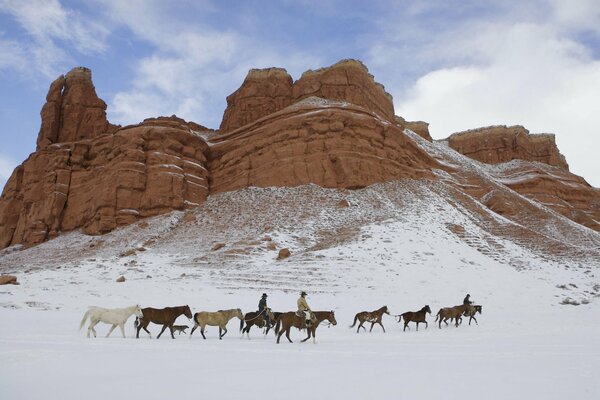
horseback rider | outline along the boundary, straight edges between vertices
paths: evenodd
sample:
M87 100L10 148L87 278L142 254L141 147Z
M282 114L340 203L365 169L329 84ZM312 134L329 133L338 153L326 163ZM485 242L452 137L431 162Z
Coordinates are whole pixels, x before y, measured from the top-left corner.
M470 294L467 294L463 301L463 305L472 305L473 303L474 302L470 300Z
M298 306L297 314L302 317L304 317L305 325L305 326L309 326L311 322L312 316L312 312L305 298L308 294L306 292L302 291L298 300L297 301L297 308Z
M258 315L262 315L267 327L268 327L270 323L269 316L267 310L267 297L268 297L266 293L263 293L258 305Z

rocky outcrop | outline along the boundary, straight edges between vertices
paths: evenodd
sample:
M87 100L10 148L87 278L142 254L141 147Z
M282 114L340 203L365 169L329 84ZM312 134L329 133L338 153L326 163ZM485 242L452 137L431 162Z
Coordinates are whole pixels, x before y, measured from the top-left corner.
M293 82L291 77L284 68L270 68L268 69L254 69L250 70L241 87L229 96L227 98L227 106L220 127L220 131L225 132L231 131L284 108L292 103L292 88Z
M395 121L400 127L408 129L416 133L423 138L430 142L433 140L429 132L429 123L422 121L407 121L403 118L399 116L395 116Z
M96 138L51 145L37 151L15 170L4 191L0 203L0 248L19 243L29 245L38 243L55 236L60 232L81 228L88 234L97 234L107 232L120 225L128 224L142 218L167 212L203 202L208 195L208 173L205 166L205 153L208 147L202 138L193 133L189 126L177 119L164 118L148 120L141 124L124 128L110 135L103 135Z
M61 143L93 138L101 134L112 133L119 127L111 125L106 119L106 103L97 96L91 77L91 71L87 68L79 67L73 69L64 76L58 77L51 85L41 112L42 124L38 135L37 144L38 150L54 143Z
M364 64L356 60L343 60L331 66L313 71L306 71L295 83L285 69L280 68L256 69L250 70L241 87L227 98L227 106L220 127L221 133L229 132L246 125L304 99L314 97L345 102L360 106L390 121L394 121L394 109L391 95L387 93L382 85L376 82Z
M373 112L362 107L342 102L311 97L243 127L233 132L212 138L208 166L211 178L211 193L218 193L253 186L296 186L311 183L330 188L361 188L374 183L403 178L435 178L430 169L438 164L402 132L401 128L379 117Z
M145 119L142 123L121 128L110 124L106 118L106 104L97 97L89 69L77 68L52 83L43 109L37 151L13 172L0 197L0 249L13 244L34 245L69 230L80 229L89 234L100 234L143 218L203 203L209 195L254 186L298 186L312 183L329 188L357 189L376 183L400 179L442 179L451 183L460 195L474 198L499 214L522 221L529 218L531 203L511 190L552 208L576 222L600 231L600 193L582 179L569 173L564 157L558 152L552 135L531 135L523 127L492 127L454 134L448 140L449 146L468 156L489 164L489 174L478 174L479 168L461 168L459 155L444 157L439 148L433 149L427 123L407 121L394 115L392 99L359 61L345 60L327 68L307 72L296 82L282 69L251 70L240 88L227 98L228 104L219 132L174 116Z
M301 100L312 96L345 102L360 106L390 121L394 121L394 110L392 96L386 92L384 86L376 82L364 64L357 60L348 59L339 62L329 67L316 70L311 70L304 72L299 80L293 84L293 97L295 101Z
M529 162L513 161L491 171L497 181L524 196L548 207L570 219L593 230L600 231L600 190L592 187L582 178L569 172L562 168L530 163ZM504 198L502 208L506 210L511 207L515 207L514 201L509 198ZM492 196L487 202L492 202L496 204L486 204L495 211L499 207L498 200Z
M528 161L540 162L568 170L568 165L564 157L557 148L554 135L550 134L530 134L528 130L521 126L492 126L455 133L447 139L449 146L460 153L478 161L491 164L496 164L518 159Z

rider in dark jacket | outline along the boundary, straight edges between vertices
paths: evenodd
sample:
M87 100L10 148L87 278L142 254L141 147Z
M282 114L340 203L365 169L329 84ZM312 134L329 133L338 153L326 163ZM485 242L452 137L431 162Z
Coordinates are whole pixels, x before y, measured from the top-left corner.
M470 305L474 303L470 300L470 294L467 294L463 301L463 305Z
M258 313L264 313L262 314L264 321L265 321L267 326L271 323L270 322L268 314L266 311L267 305L267 297L268 297L266 293L263 293L258 305Z

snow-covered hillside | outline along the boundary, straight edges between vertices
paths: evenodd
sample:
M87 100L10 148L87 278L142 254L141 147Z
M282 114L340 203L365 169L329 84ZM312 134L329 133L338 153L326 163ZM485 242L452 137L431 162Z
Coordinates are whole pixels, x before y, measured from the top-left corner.
M21 286L0 286L0 398L15 399L132 397L136 398L259 397L270 396L336 398L394 397L441 398L592 398L600 391L600 384L593 377L600 366L600 321L599 234L574 224L559 253L550 251L561 231L533 230L529 237L518 233L528 229L494 214L466 196L459 196L447 182L406 181L382 184L355 191L340 191L315 187L250 189L214 196L198 208L150 219L97 238L73 232L28 250L8 249L0 253L0 271L18 275ZM277 343L253 329L252 340L240 339L237 320L233 320L223 341L217 340L217 328L208 329L206 342L200 336L134 340L133 320L128 321L126 341L115 330L111 338L88 339L76 329L87 306L122 307L136 303L156 307L189 304L193 311L241 308L245 312L255 310L261 293L269 293L269 305L276 311L294 310L299 290L307 290L313 310L335 310L338 326L318 328L317 343ZM392 316L384 316L385 334L376 326L371 334L348 329L355 313L388 305L393 315L430 305L434 315L440 307L458 305L467 292L484 308L478 324L438 328L429 315L429 328L404 332ZM291 258L277 261L278 250L290 248ZM572 223L556 217L560 228ZM108 326L99 326L100 336L108 331ZM121 274L127 279L124 283L114 282ZM304 335L294 331L295 342ZM178 322L192 324L183 317Z

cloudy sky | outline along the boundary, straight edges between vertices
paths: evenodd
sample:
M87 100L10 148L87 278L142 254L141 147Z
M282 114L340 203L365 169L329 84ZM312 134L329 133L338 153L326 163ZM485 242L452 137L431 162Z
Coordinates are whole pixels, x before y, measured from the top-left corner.
M285 67L296 80L304 70L330 65L343 58L360 58L393 96L397 114L407 119L428 121L433 138L439 139L459 130L498 124L521 124L534 133L555 133L560 150L565 154L573 172L583 176L596 187L600 187L600 0L516 0L346 1L324 0L270 1L36 0L0 0L0 188L15 167L34 151L40 122L39 115L50 82L76 65L91 67L98 94L107 102L109 119L118 124L134 123L151 116L174 114L210 127L218 127L226 104L225 98L240 85L248 69L274 66Z

